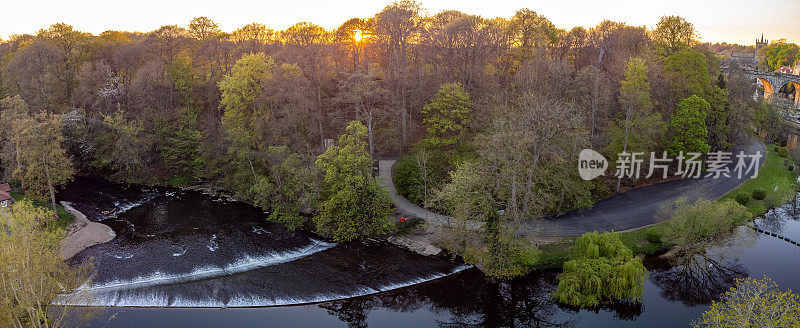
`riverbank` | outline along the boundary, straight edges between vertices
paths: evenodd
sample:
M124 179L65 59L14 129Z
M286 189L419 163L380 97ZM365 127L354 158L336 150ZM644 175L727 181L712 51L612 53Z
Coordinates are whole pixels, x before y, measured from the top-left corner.
M62 202L61 204L67 212L71 213L75 218L67 227L67 235L60 243L59 253L62 259L68 259L85 249L89 247L107 242L116 237L115 232L108 226L102 223L89 221L84 214L73 208L69 202Z

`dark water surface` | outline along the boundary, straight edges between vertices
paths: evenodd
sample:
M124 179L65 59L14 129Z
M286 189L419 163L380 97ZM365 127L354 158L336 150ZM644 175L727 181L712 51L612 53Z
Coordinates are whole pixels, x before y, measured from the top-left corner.
M113 227L118 237L109 243L88 249L77 256L94 261L98 274L90 287L98 294L91 305L102 306L100 315L91 322L91 327L339 327L629 327L685 327L707 309L711 301L733 285L734 278L769 276L784 289L800 290L800 247L790 242L742 227L727 246L718 247L677 267L658 257L647 257L645 262L650 272L641 304L623 304L593 311L571 309L557 305L550 297L555 288L556 271L537 272L508 282L490 282L479 271L436 258L425 258L384 243L332 244L299 231L292 232L266 222L263 213L249 205L217 199L197 193L160 189L127 188L101 181L79 180L58 197L75 203L78 209ZM757 221L759 228L800 241L800 221L789 204L768 214L766 219ZM150 308L146 306L190 307L186 308Z

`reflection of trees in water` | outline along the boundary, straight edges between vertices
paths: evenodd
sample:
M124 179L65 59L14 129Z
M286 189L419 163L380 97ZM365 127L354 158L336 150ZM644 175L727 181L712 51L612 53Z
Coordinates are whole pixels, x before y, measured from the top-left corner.
M757 226L767 231L775 233L780 233L783 231L786 221L790 219L797 220L797 215L793 206L790 204L772 210L765 214L764 218L756 220Z
M736 258L744 248L753 247L758 236L752 229L741 227L732 231L727 236L700 243L693 249L684 249L667 259L658 259L649 264L650 274L650 280L661 289L662 298L672 301L679 301L687 306L704 305L709 304L734 285L736 278L747 277L748 271Z
M683 258L679 264L673 267L666 265L656 269L652 269L650 278L653 283L661 289L661 297L671 301L679 301L688 306L706 305L717 298L735 284L735 279L746 277L749 271L737 262L729 262L723 257L701 254L694 254Z
M575 325L575 318L562 312L550 295L555 287L555 273L537 273L507 282L490 282L478 270L469 270L453 276L407 289L354 299L325 303L320 306L352 327L367 327L366 319L370 310L377 308L384 308L399 312L410 312L421 309L427 309L447 319L438 322L440 327L571 327Z

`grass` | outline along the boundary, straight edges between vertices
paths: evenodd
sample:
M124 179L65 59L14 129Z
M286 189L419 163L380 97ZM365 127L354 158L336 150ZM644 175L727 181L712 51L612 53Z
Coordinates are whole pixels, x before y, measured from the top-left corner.
M73 221L75 217L70 213L62 206L57 204L56 207L58 218L51 227L55 229L66 229L67 225ZM47 202L35 201L26 197L24 193L20 192L11 192L10 195L17 201L24 199L29 199L34 205L39 207L43 207L50 210L52 206L51 203Z
M754 189L758 188L762 188L767 191L767 197L762 200L751 199L747 205L748 210L755 216L760 216L764 214L771 208L787 202L794 196L798 187L798 183L796 179L795 172L788 170L785 164L787 162L794 166L797 171L797 165L793 159L780 157L775 150L775 146L767 145L767 155L764 164L756 178L748 179L739 186L721 197L720 200L731 199L735 200L736 194L742 191L746 192L751 195Z

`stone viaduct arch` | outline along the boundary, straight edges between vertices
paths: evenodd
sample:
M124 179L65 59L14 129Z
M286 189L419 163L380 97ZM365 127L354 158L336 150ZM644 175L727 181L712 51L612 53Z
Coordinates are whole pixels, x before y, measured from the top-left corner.
M767 101L772 102L776 95L785 85L790 84L794 86L794 107L800 107L800 76L768 72L748 71L747 75L761 83L764 87L764 97Z

